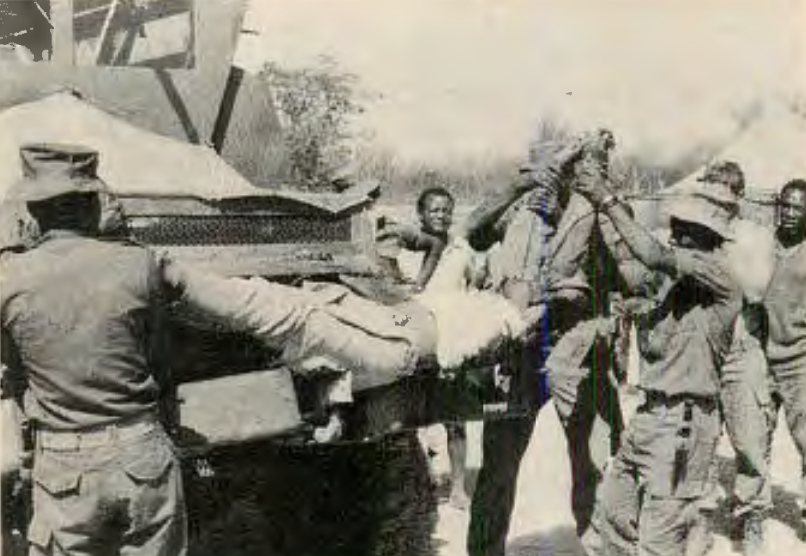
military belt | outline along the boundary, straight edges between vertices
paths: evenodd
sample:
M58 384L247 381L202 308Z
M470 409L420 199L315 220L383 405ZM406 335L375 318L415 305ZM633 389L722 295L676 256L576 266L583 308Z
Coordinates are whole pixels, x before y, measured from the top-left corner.
M37 447L43 449L65 451L78 450L88 448L96 448L113 445L117 443L130 441L141 437L156 430L160 427L159 421L155 415L149 413L107 425L77 430L56 430L39 428L36 432Z
M687 394L683 393L670 395L657 391L651 391L643 390L643 405L650 407L655 407L660 406L671 407L683 403L689 406L697 406L704 412L709 413L717 409L718 405L718 399L716 396Z

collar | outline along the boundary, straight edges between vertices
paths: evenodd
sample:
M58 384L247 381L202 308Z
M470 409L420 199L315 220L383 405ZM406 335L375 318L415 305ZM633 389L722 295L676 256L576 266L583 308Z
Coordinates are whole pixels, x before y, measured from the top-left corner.
M86 239L87 236L78 232L70 230L50 230L39 237L34 245L37 246L48 241L66 239L74 239L79 238Z

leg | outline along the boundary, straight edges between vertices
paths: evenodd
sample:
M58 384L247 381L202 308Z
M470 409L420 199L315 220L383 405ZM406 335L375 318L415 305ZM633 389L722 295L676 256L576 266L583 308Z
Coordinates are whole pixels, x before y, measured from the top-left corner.
M746 554L752 554L764 549L764 520L772 505L770 459L772 432L775 425L772 419L774 414L767 369L761 348L750 351L746 351L726 369L737 368L735 373L726 373L721 396L726 429L736 455L736 479L734 487L737 523Z
M120 478L122 491L126 493L128 504L127 528L123 535L120 556L183 556L187 550L187 523L180 465L167 437L162 434L156 434L122 449L123 472Z
M582 536L582 543L588 556L635 556L638 539L638 522L640 493L637 469L633 462L632 449L628 439L626 444L619 452L606 472L597 493L597 498L590 526Z
M548 363L551 388L559 418L565 431L572 476L571 506L575 518L578 536L582 537L589 526L596 497L596 492L609 456L617 452L623 424L617 390L608 378L610 355L607 342L596 338L596 328L583 323L565 334L549 357ZM597 415L601 417L608 430L595 427Z
M471 506L468 536L468 552L470 556L503 556L512 510L514 505L518 474L521 460L530 440L536 419L536 415L487 421L483 425L483 460Z
M522 395L521 402L531 409L524 414L484 422L482 437L482 463L471 505L467 544L468 556L503 556L512 512L514 505L520 463L529 443L539 411L548 400L548 378L543 370L548 343L541 337L536 343L517 348L505 361L514 371L513 390Z
M652 420L643 422L642 442L646 450L646 489L639 518L639 555L669 554L681 556L685 554L700 555L708 550L708 535L701 533L708 494L713 490L715 468L713 463L721 430L721 420L715 404L700 403L692 399L672 405L660 403L652 406L649 415Z
M712 549L714 542L713 527L714 515L718 507L721 494L719 479L719 460L714 457L708 473L708 485L702 498L698 500L694 520L689 531L689 536L687 544L686 556L704 556Z
M752 512L764 513L769 510L772 504L769 470L769 457L772 422L772 399L763 351L759 350L745 351L735 363L736 373L731 373L727 366L723 373L725 377L721 397L726 429L732 445L736 453L737 473L734 494L737 501L737 517Z
M679 499L655 496L647 493L642 502L639 520L638 543L638 556L684 556L686 552L688 533L694 515L696 511L696 500L688 499Z
M799 503L803 517L806 517L806 369L799 369L785 373L779 373L775 376L777 392L780 397L785 413L786 420L790 433L799 453L801 460L801 489Z
M466 462L467 448L466 429L464 423L446 423L447 442L451 473L451 489L450 500L452 505L460 509L464 509L468 507L469 501L466 489Z

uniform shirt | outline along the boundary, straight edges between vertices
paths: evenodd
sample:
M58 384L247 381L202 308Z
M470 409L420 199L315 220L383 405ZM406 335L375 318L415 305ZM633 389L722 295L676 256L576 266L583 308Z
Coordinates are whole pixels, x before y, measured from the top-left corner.
M671 396L679 395L714 396L719 392L719 370L730 346L734 323L741 307L741 293L722 255L675 248L676 271L675 282L658 305L646 313L637 316L638 339L642 362L640 385L642 389Z
M30 390L29 416L49 429L70 430L109 424L154 410L158 395L158 385L149 366L149 339L157 330L161 276L158 263L148 250L131 244L103 242L67 232L52 232L45 235L39 245L28 252L3 258L0 306L4 339L11 348L3 351L3 358L26 373Z
M806 366L806 287L806 242L787 249L778 244L776 267L764 298L764 303L769 319L769 340L767 348L768 361L772 370L777 373L789 371L802 371Z

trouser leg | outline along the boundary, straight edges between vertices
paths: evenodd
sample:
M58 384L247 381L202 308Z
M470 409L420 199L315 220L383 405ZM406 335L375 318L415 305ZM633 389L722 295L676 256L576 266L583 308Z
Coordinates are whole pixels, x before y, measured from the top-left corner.
M655 496L647 493L643 498L641 505L638 534L638 556L684 556L687 546L688 532L697 508L696 500L688 499L680 499Z
M638 539L638 523L640 490L637 470L631 460L629 446L621 450L607 470L598 490L597 500L590 526L582 538L582 542L588 556L635 556Z
M527 416L488 421L483 425L483 459L471 505L467 545L469 556L503 556L512 512L514 506L518 474L521 461L531 437L537 414Z
M451 502L460 507L466 507L467 502L466 485L466 465L467 449L466 426L464 423L445 423L449 460L451 475Z
M762 404L753 388L740 382L727 384L723 388L722 399L726 429L736 455L736 479L734 487L734 495L736 502L736 515L741 516L749 512L767 512L772 504L769 465L769 459L772 423L771 422L772 409L770 404Z
M785 413L786 422L801 459L801 480L800 505L802 509L806 508L804 501L806 497L806 369L800 369L775 376L777 393L780 397Z
M124 544L120 552L120 556L183 556L187 550L187 522L180 468L178 458L165 476L155 482L145 482L140 479L133 479L133 498L129 507L131 527L124 536Z
M557 412L565 432L572 475L571 504L578 535L583 536L589 526L596 498L596 492L609 457L618 450L623 424L617 389L610 381L607 374L609 355L607 342L590 338L579 339L593 344L584 366L565 365L553 353L549 359L550 385ZM597 415L605 427L596 427Z

